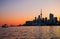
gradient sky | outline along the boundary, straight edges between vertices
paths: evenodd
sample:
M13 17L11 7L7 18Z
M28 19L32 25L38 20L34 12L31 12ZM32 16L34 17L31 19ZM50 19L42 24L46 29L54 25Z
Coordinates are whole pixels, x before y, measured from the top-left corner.
M37 17L40 13L41 8L43 12L43 17L49 17L49 13L53 13L54 15L55 16L59 18L60 17L59 13L60 15L60 0L0 0L0 25L5 24L5 23L11 25L9 24L14 24L14 25L18 24L22 24L27 20L33 20L36 15Z

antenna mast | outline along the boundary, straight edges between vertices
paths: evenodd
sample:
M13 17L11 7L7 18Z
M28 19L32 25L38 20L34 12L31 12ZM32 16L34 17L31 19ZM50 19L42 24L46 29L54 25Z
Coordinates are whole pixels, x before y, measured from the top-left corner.
M40 15L42 19L42 8L41 10L41 14Z

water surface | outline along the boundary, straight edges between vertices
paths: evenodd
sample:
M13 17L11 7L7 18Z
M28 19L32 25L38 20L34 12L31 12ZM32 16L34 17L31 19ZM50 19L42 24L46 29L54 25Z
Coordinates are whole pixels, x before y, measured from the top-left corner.
M21 26L19 27L14 27L2 28L0 26L0 39L44 39L57 38L58 39L59 38L60 39L60 26Z

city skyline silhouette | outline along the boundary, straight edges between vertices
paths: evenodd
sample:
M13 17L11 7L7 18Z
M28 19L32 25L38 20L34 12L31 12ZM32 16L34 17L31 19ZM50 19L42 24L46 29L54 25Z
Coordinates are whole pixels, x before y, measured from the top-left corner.
M51 11L53 15L54 13L54 18L55 16L59 18L58 19L60 18L60 13L59 15L60 11L60 1L59 3L60 0L17 0L19 1L15 0L0 0L1 5L0 3L1 6L0 7L1 12L0 10L0 26L4 24L13 25L24 24L26 20L27 21L30 20L31 21L35 18L33 17L37 17L37 15L40 15L40 11L41 7L43 12L42 15L43 13L43 16L41 16L45 18L46 16L49 20L49 15Z
M60 0L0 0L0 39L60 39Z
M57 17L54 17L54 14L50 13L49 16L49 20L47 17L43 18L42 16L43 16L42 12L42 8L39 16L38 14L38 17L36 17L31 21L29 21L29 20L25 22L26 23L21 26L49 26L53 25L51 26L60 25L60 19L59 21Z
M42 12L42 10L41 8L40 14L31 21L30 20L26 20L24 24L18 24L18 26L56 26L60 25L60 20L57 19L59 18L53 15L55 14L50 13L49 16L49 20L46 16L44 19ZM6 25L8 24L3 24L2 27L6 27L4 26L8 27ZM11 25L9 26L16 26L13 24Z

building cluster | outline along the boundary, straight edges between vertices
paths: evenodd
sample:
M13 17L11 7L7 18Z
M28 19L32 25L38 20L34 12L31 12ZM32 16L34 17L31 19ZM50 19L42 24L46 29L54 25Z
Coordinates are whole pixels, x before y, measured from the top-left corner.
M40 26L51 25L60 25L60 22L56 19L58 18L53 16L55 15L51 13L49 15L49 19L46 18L48 17L42 18L42 11L41 9L41 14L37 16L39 17L35 17L35 19L31 21L26 21L26 23L22 25L25 26Z

